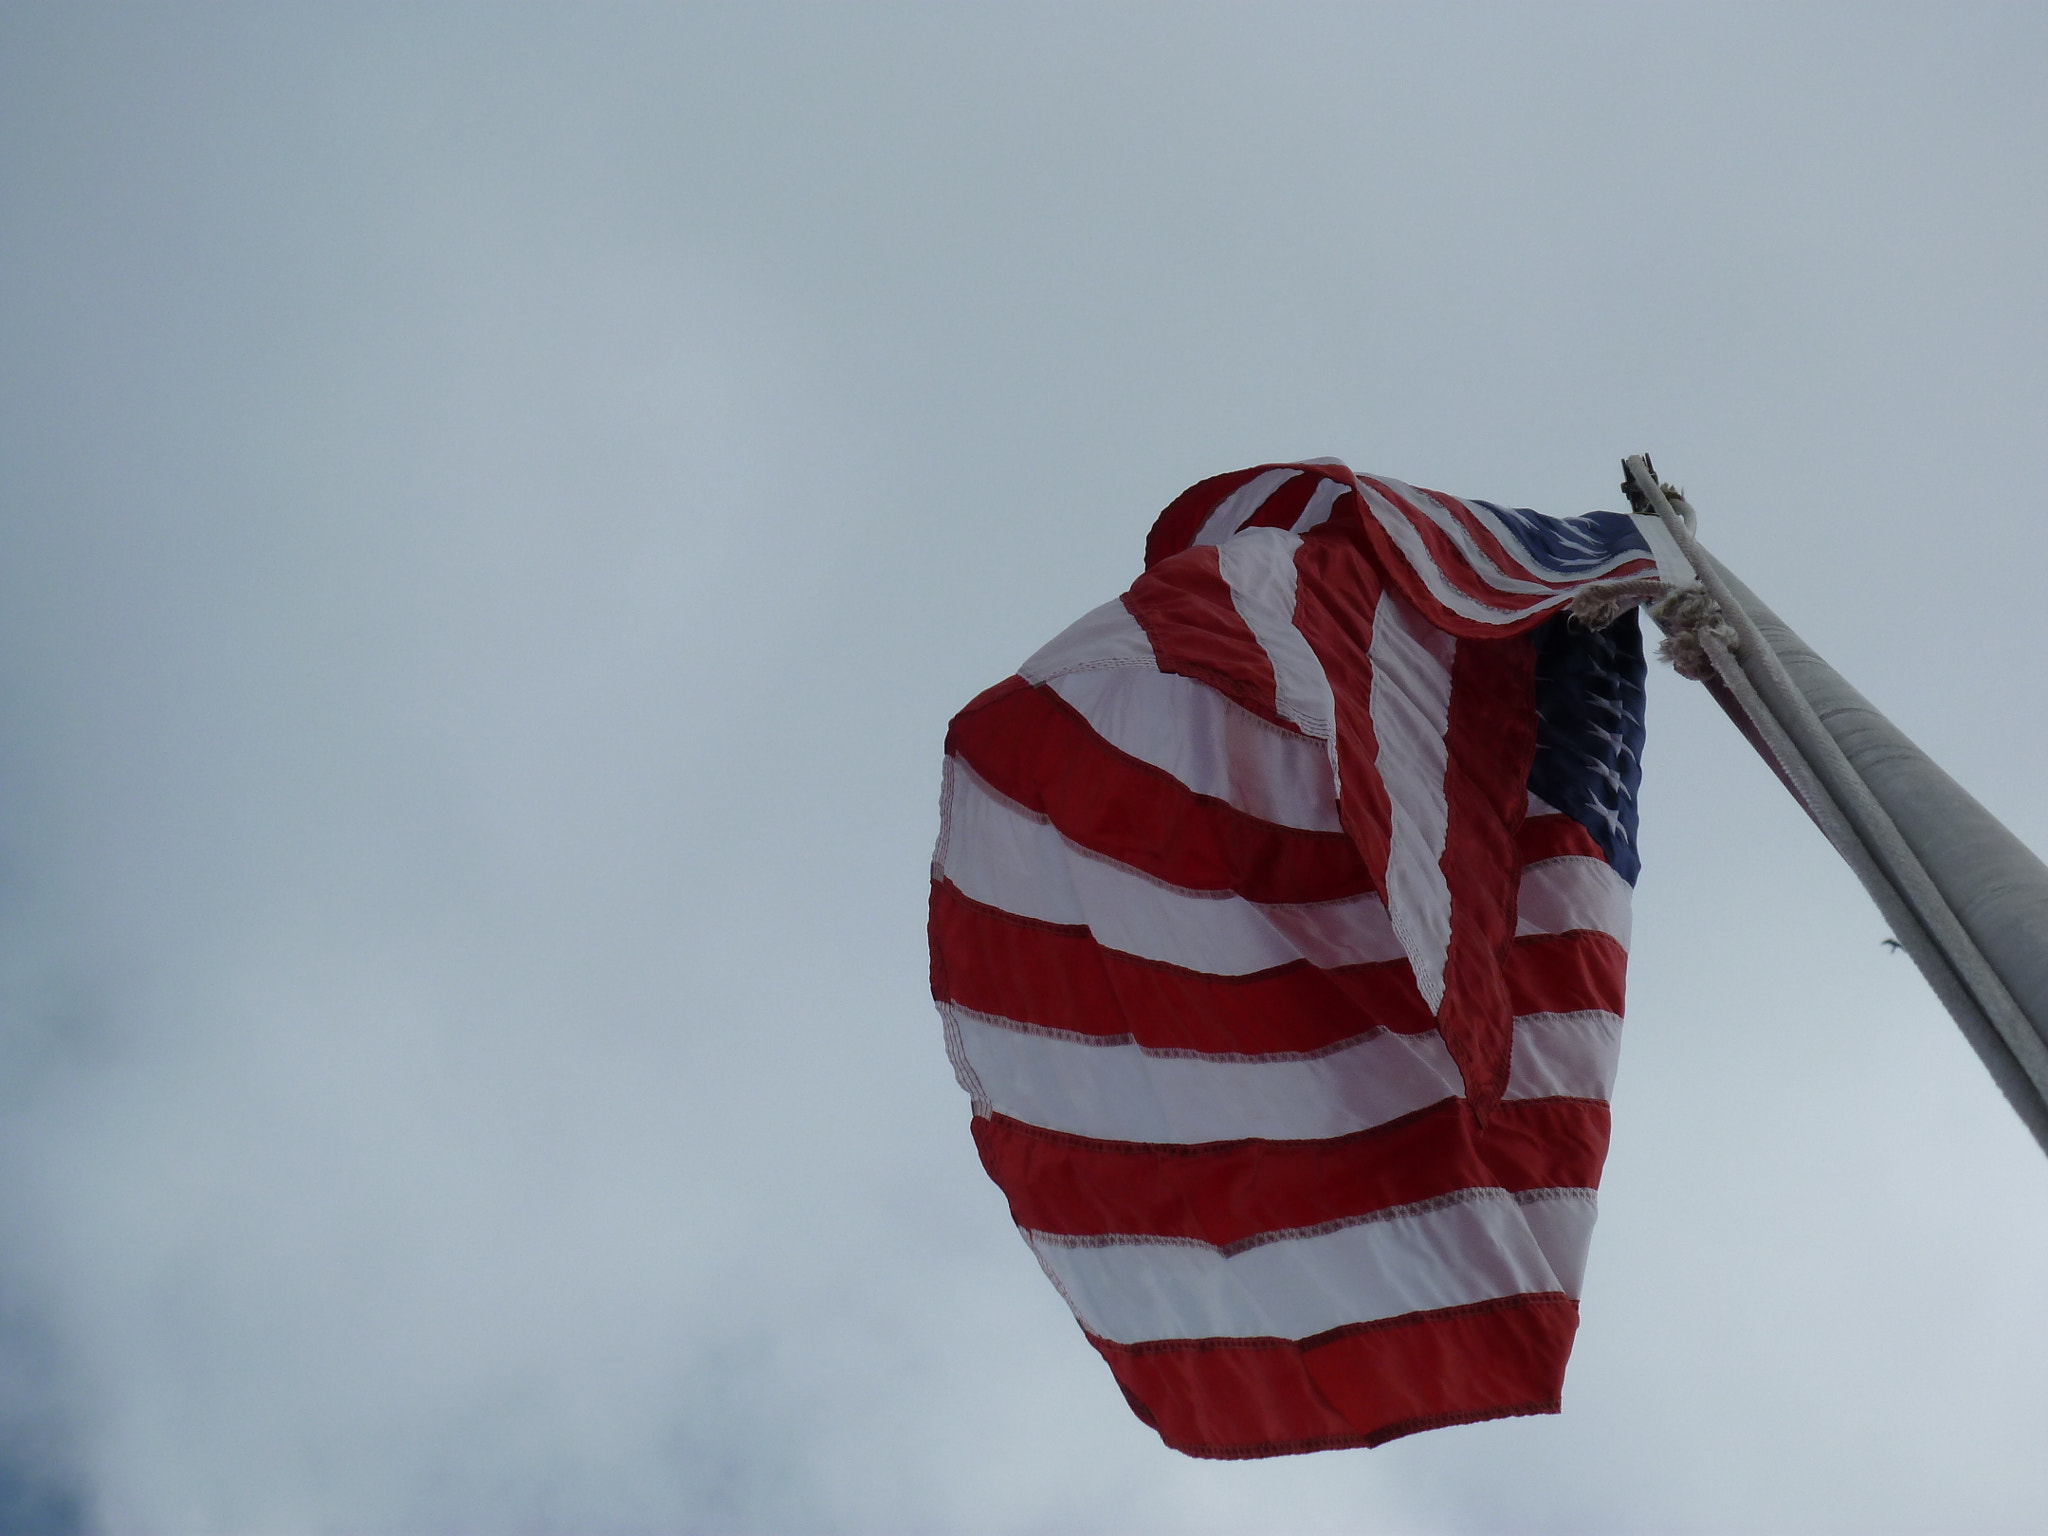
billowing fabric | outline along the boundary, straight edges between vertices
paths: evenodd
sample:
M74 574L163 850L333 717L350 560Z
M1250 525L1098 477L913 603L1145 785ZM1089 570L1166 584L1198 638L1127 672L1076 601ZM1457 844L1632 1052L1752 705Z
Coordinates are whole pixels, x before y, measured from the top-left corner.
M1441 495L1323 461L1258 467L1202 482L1169 505L1150 534L1144 573L1125 595L1085 616L952 720L929 920L934 991L981 1157L1032 1250L1143 1421L1189 1455L1251 1457L1375 1443L1439 1425L1557 1409L1595 1210L1623 1006L1643 714L1643 661L1634 615L1590 633L1561 612L1581 586L1654 573L1656 561L1638 519L1604 512L1566 520Z

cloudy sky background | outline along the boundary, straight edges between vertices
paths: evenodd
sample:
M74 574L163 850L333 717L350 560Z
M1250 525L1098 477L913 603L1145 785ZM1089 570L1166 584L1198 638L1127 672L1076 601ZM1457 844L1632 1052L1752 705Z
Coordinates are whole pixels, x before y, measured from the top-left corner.
M1701 508L1705 540L2026 840L2048 849L2048 663L2039 616L2048 478L2048 9L2003 7L145 7L8 4L0 26L0 1527L70 1532L2024 1531L2048 1528L2048 1168L1833 856L1694 685L1655 676L1631 1012L1601 1224L1563 1416L1441 1431L1376 1450L1224 1466L1177 1458L1130 1416L978 1171L928 998L921 923L944 719L1075 616L1129 584L1154 512L1191 480L1251 462L1313 455L1563 514L1617 504L1618 459L1646 448Z

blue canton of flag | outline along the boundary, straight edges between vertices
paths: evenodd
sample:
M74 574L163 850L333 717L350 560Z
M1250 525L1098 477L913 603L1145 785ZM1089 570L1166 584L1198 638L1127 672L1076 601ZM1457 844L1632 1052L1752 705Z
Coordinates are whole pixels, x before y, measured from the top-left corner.
M1602 630L1590 631L1565 614L1553 617L1534 635L1537 651L1535 690L1539 737L1529 780L1530 792L1583 825L1603 850L1614 870L1633 886L1641 869L1637 845L1641 754L1645 743L1646 665L1636 613L1628 612Z

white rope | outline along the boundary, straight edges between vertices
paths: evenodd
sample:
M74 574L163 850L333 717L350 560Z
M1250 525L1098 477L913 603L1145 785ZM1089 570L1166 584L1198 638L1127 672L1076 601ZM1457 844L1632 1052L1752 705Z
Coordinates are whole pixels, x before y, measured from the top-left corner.
M1731 654L1740 648L1740 637L1710 593L1701 584L1672 585L1651 574L1614 582L1595 582L1578 589L1568 609L1571 621L1588 630L1603 630L1628 611L1642 605L1664 633L1657 655L1683 677L1701 682L1715 675L1715 668L1704 642L1709 635Z
M1711 594L1702 585L1667 588L1648 609L1650 616L1665 633L1657 654L1681 676L1696 681L1705 681L1718 673L1706 642L1709 637L1732 655L1740 649L1740 636Z
M1657 576L1642 576L1616 582L1594 582L1579 588L1569 606L1568 612L1571 620L1587 630L1604 630L1624 613L1660 597L1667 589Z

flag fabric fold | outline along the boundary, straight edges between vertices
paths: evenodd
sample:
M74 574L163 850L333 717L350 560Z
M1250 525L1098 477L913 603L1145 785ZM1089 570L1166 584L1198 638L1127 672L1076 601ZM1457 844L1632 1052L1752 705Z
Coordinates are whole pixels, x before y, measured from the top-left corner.
M1201 482L1160 514L1131 590L1077 622L957 715L948 732L930 922L933 990L982 1159L1030 1247L1140 1416L1172 1447L1202 1457L1252 1457L1374 1443L1439 1425L1557 1409L1594 1215L1623 1006L1643 726L1643 657L1632 612L1596 632L1567 615L1585 587L1657 574L1666 539L1648 520L1607 512L1566 519L1451 497L1320 461L1260 466Z

